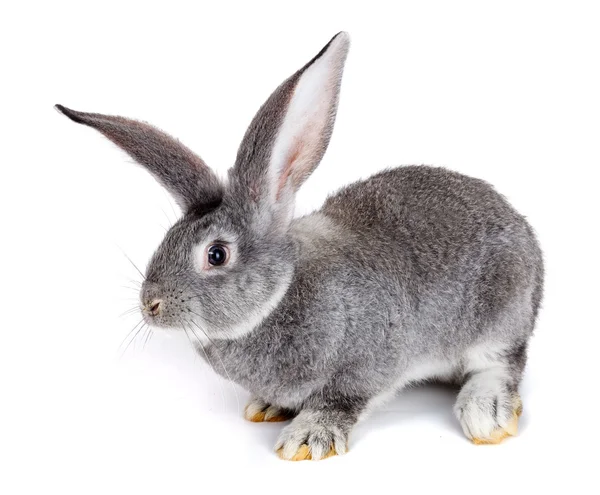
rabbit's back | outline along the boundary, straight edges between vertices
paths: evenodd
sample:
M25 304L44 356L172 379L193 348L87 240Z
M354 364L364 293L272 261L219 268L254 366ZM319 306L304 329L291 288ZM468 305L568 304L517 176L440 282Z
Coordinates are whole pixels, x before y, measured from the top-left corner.
M328 198L322 210L325 214L356 234L368 236L378 235L389 240L397 239L406 242L413 238L424 249L430 247L436 250L438 255L431 262L443 261L445 255L451 254L451 249L464 247L465 243L484 240L479 236L499 234L506 231L531 237L530 230L525 221L493 187L482 180L470 177L439 167L417 166L407 166L385 170L363 181L353 183Z
M502 318L505 309L514 310L521 304L529 322L519 330L527 335L531 333L541 298L543 272L541 252L533 231L522 216L486 182L444 169L424 166L407 166L384 171L365 180L349 185L327 200L321 212L347 232L345 251L347 256L378 279L379 284L387 285L387 293L394 293L402 302L402 312L413 316L411 324L433 328L439 323L449 331L456 329L465 337L468 332L474 337L492 321ZM455 335L453 342L462 340Z

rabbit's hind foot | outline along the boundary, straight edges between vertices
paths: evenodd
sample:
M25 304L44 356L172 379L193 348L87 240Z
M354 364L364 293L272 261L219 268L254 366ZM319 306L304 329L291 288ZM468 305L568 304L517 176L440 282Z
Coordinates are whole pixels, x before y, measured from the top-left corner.
M504 372L497 370L486 370L475 375L465 383L459 395L454 409L466 436L475 444L498 444L508 437L517 435L519 417L522 412L522 402L517 392L511 389L509 380L504 377Z
M518 408L513 410L513 416L505 426L497 428L491 432L491 434L486 438L472 437L472 442L477 445L496 444L500 443L507 437L516 435L518 431L518 423L519 417L522 411L522 405Z

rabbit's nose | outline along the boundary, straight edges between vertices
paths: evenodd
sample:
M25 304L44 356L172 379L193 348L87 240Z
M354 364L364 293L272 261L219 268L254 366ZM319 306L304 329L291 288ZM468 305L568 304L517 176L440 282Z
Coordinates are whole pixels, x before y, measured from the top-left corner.
M162 303L163 301L159 299L154 299L146 305L144 309L148 314L152 316L156 316L159 315L162 309Z

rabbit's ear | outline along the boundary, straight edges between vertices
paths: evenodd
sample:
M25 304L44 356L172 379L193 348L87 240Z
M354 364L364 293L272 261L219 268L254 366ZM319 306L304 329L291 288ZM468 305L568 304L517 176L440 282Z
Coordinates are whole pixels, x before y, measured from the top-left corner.
M305 66L281 84L261 107L251 123L240 146L235 165L230 173L236 194L244 195L249 201L258 202L277 207L291 205L294 194L317 166L325 153L332 131L336 114L343 69L349 46L349 35L341 31Z
M120 117L74 111L61 105L56 105L57 109L76 123L84 124L97 130L127 153L137 162L146 168L173 196L184 212L194 205L213 203L222 199L222 186L218 178L207 166L202 159L174 138L146 123Z

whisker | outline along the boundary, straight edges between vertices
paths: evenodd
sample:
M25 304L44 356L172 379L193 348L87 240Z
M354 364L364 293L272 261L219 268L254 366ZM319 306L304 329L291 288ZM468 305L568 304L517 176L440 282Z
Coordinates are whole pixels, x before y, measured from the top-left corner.
M147 325L143 319L142 320L143 324L142 325L136 332L127 345L123 351L120 356L120 359L124 356L131 344L137 337L144 328L145 330L146 325Z
M229 382L234 392L236 398L237 408L237 413L239 414L241 413L240 402L236 387L228 371L225 366L223 361L214 343L203 329L194 321L190 320L192 324L193 324L201 331L211 344L227 376ZM200 340L194 330L191 328L193 333L200 342Z
M173 224L171 220L162 207L160 207L160 208L166 219L168 223L170 229L173 225Z
M187 331L187 329L183 323L182 321L181 324L181 325L184 330L185 333L187 338L190 343L191 347L195 349L195 347Z
M174 222L171 222L171 226L177 221L179 217L177 213L176 212L170 197L169 197L164 189L163 188L163 193L173 213L175 220Z
M144 320L145 319L141 318L128 333L123 340L119 346L120 349L121 347L129 337L138 327Z
M136 270L139 273L143 280L147 279L146 278L139 268L137 266L125 252L123 249L118 246L122 253L131 264Z
M146 327L145 327L141 335L142 347L143 350L143 345L145 338L147 335L148 328Z
M133 291L137 293L140 291L140 287L134 287L126 285L121 285L120 287L124 289L132 290Z
M135 312L139 311L141 309L137 306L133 306L135 307L130 308L119 315L119 317L124 317L134 313Z
M153 334L153 331L151 327L149 325L146 337L144 341L142 349L145 349L146 346L149 342Z
M215 369L212 363L208 357L208 355L202 343L198 338L198 336L194 333L192 327L188 328L193 332L197 340L199 345L202 350L207 361L212 369ZM223 408L223 412L227 411L226 410L226 403L224 391L220 378L218 380L219 387L222 399ZM191 340L187 331L187 328L183 322L183 320L180 320L190 343L194 347L195 347Z

